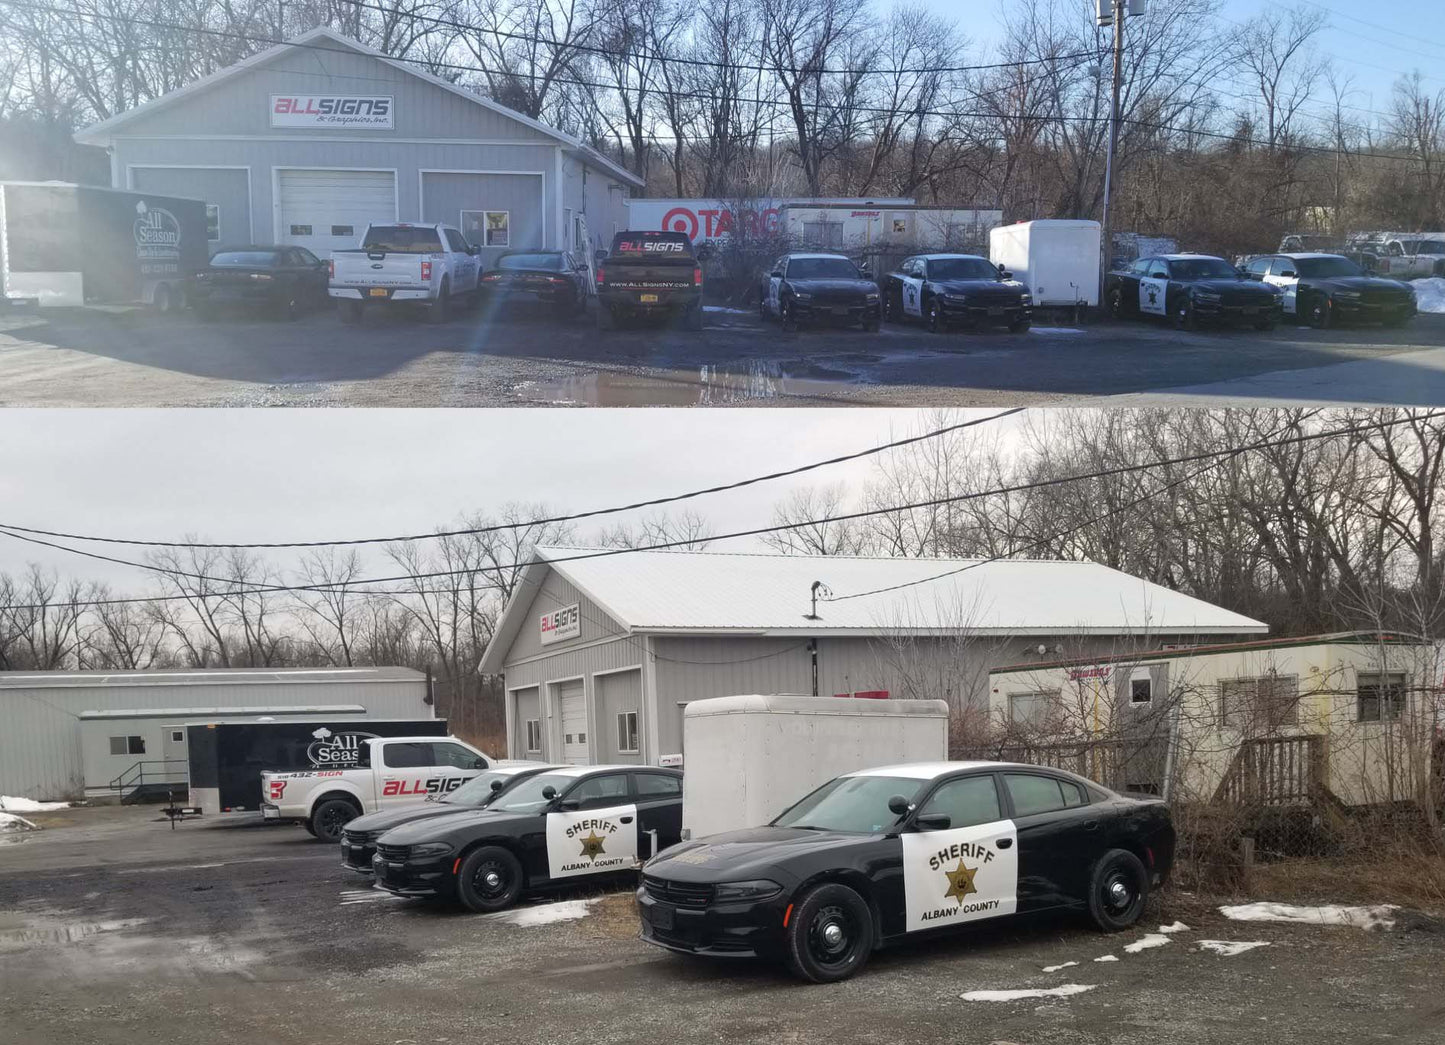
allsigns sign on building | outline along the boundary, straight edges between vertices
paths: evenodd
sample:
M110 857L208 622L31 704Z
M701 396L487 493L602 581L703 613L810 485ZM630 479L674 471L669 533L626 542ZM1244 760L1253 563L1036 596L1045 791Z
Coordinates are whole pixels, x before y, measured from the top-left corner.
M363 128L393 130L394 98L389 96L273 95L270 101L270 123L273 128Z
M540 644L547 645L575 638L580 636L580 604L571 604L540 616Z

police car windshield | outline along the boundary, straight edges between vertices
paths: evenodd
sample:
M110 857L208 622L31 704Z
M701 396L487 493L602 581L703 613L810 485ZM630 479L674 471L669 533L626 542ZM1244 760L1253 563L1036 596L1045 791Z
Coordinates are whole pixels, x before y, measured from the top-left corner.
M489 770L474 777L440 800L445 803L474 807L486 804L502 792L493 789L493 782L499 782L504 789L508 783L516 779L517 774Z
M772 826L869 834L885 830L897 820L899 816L888 809L889 798L900 794L912 802L922 787L918 779L871 776L850 776L838 778L820 787L775 819Z
M788 264L787 275L788 279L860 279L860 274L851 261L843 258L795 258Z
M1296 266L1299 276L1317 278L1358 276L1364 274L1358 265L1344 257L1329 257L1325 258L1302 258L1297 260Z
M426 228L402 227L388 227L383 226L370 228L365 235L362 246L366 250L383 251L389 253L439 253L444 250L437 230Z
M540 269L558 271L562 269L562 256L558 254L536 253L509 255L500 258L498 264L501 269Z
M930 279L941 280L968 279L998 279L998 270L992 263L980 258L952 258L950 259L936 259L928 261L928 274Z
M1170 262L1170 271L1173 278L1181 280L1194 280L1218 278L1230 279L1239 277L1238 272L1224 260L1215 258L1197 258L1199 259L1175 260Z
M543 791L550 787L560 794L564 792L577 780L576 776L544 773L523 780L500 796L487 807L492 810L521 813L539 813L551 800L543 795Z

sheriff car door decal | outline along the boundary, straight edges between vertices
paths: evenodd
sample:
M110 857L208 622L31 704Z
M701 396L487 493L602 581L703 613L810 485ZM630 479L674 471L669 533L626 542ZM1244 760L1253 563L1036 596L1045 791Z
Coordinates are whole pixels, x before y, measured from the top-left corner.
M1012 819L955 829L902 834L906 921L907 932L1013 914L1016 910L1018 869L1016 826Z
M1143 313L1153 315L1165 315L1168 280L1163 278L1141 277L1139 283L1139 310Z
M558 878L622 871L632 868L637 860L637 813L635 805L621 805L601 809L547 813L546 840L550 878Z
M917 317L922 316L921 295L922 280L910 274L901 278L904 314Z

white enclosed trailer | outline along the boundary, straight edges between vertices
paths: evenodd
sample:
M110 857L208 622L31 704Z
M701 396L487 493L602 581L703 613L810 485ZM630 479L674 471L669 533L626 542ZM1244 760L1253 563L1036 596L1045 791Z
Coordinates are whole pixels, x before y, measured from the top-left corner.
M1089 220L1062 220L1046 219L993 227L989 239L989 258L1031 289L1035 306L1053 307L1082 305L1096 307L1099 303L1101 228L1100 223Z
M691 838L765 824L816 787L841 774L880 765L946 759L948 743L948 706L943 700L904 700L784 695L742 695L689 701L684 712L685 780L683 810L683 838Z

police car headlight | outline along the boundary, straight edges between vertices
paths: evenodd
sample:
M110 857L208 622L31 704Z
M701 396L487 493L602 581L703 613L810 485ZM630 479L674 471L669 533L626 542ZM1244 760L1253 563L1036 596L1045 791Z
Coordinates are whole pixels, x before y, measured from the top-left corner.
M434 856L445 855L453 851L453 847L450 843L438 841L417 844L412 846L409 853L413 856Z
M715 899L721 902L748 900L760 900L770 898L781 892L781 885L770 880L754 880L719 884L715 888Z
M871 302L879 300L880 296L878 292L866 292L865 295L866 300Z
M1195 300L1208 303L1220 303L1222 300L1222 294L1203 291L1197 291L1193 294Z
M795 299L802 301L812 300L813 296L811 293L795 292L794 295Z

